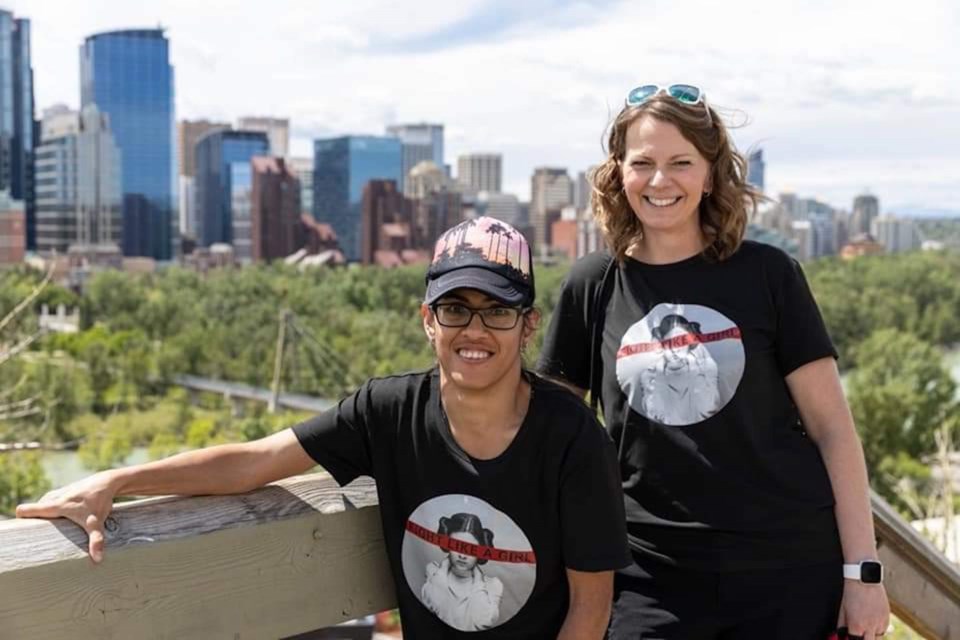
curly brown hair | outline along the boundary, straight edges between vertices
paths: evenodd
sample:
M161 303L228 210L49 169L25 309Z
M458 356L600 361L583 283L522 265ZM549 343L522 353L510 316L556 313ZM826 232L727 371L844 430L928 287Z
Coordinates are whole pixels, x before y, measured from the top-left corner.
M725 125L714 109L705 103L686 105L666 95L658 95L640 105L624 107L610 126L606 160L592 171L590 178L593 187L591 201L593 214L612 252L618 261L623 261L631 245L643 235L642 223L630 206L623 188L621 165L626 153L626 134L630 126L645 114L674 125L710 164L711 191L701 200L699 212L700 227L708 242L703 254L709 258L721 261L731 256L739 247L743 239L749 211L755 208L762 195L746 181L747 161L734 147Z

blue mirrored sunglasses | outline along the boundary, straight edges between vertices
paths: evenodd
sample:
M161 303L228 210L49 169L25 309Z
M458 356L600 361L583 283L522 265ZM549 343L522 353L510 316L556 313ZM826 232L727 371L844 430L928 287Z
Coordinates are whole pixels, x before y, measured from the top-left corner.
M696 105L702 103L705 97L703 91L698 87L686 84L672 84L665 87L655 84L646 84L633 89L627 94L626 105L631 107L641 105L661 93L665 93L677 101L687 105Z

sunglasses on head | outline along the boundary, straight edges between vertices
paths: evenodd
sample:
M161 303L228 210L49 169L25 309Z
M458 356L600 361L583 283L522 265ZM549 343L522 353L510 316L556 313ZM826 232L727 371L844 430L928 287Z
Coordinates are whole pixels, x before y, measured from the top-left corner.
M629 92L626 99L626 105L632 107L641 105L650 100L661 93L665 93L682 104L695 105L702 103L705 98L703 91L697 86L685 84L672 84L666 87L655 84L648 84L636 87Z

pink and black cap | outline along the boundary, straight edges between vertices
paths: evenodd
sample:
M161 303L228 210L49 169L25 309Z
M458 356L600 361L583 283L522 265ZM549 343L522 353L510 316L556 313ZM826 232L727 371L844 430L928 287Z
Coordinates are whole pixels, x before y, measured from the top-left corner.
M433 259L426 276L427 288L425 301L428 306L455 289L466 288L477 290L507 305L532 306L535 296L531 249L525 238L518 230L506 223L490 217L479 217L461 223L445 232L437 241Z

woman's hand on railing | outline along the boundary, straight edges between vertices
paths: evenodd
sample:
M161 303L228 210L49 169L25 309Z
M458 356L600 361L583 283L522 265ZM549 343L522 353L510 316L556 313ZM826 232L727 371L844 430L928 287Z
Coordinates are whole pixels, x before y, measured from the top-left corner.
M113 507L113 501L116 494L109 472L101 472L47 493L36 503L27 503L19 505L16 509L16 517L21 518L53 518L64 517L79 525L87 533L89 540L89 554L94 563L98 563L102 560L104 551L104 524Z

